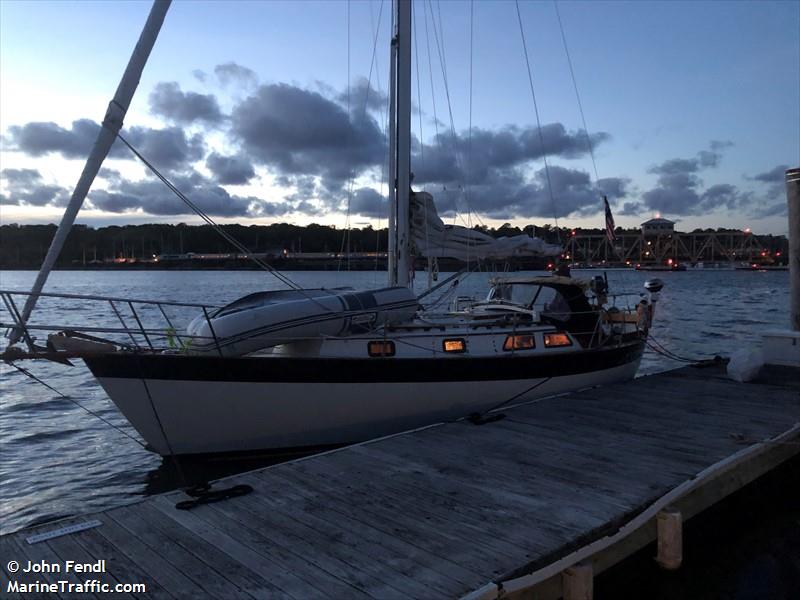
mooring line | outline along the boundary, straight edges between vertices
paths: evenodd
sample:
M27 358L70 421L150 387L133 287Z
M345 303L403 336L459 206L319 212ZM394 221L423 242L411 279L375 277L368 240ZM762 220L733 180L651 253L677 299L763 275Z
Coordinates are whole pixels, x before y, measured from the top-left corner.
M99 414L83 405L73 398L60 392L36 376L26 369L6 360L7 364L21 372L24 375L39 383L65 399L69 401L90 415L98 419L104 423L135 442L142 447L146 448L145 444L118 426L112 423Z

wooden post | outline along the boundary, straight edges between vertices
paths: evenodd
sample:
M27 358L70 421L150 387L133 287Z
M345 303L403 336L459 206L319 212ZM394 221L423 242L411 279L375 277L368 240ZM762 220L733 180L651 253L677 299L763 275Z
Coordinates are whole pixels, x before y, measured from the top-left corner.
M680 511L672 509L666 509L658 513L657 518L657 555L656 560L661 567L670 570L678 569L681 565L682 561L682 516Z
M788 208L788 222L790 281L790 329L794 331L800 331L800 168L786 170L786 193Z
M593 596L593 567L591 561L585 561L576 564L566 569L562 574L563 600L592 600Z

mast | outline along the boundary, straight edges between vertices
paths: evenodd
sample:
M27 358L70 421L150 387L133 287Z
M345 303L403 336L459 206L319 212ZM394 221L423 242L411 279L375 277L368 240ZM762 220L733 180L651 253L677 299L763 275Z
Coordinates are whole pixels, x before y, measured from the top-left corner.
M96 141L92 149L35 281L30 295L27 299L21 315L21 325L26 323L53 267L62 249L70 230L87 194L123 123L124 118L139 82L144 67L153 47L172 0L155 0L147 20L114 96L109 105ZM9 345L16 343L22 335L22 327L11 331Z
M411 0L394 0L396 30L392 42L390 120L390 211L389 285L409 286L410 282L410 233L409 229L410 205L411 68Z
M389 198L388 233L388 260L387 265L389 286L397 285L397 248L396 221L397 207L396 188L397 158L396 139L396 97L397 83L396 79L397 45L397 0L393 0L393 10L391 14L391 28L392 36L390 44L390 59L389 126L389 145L388 184Z

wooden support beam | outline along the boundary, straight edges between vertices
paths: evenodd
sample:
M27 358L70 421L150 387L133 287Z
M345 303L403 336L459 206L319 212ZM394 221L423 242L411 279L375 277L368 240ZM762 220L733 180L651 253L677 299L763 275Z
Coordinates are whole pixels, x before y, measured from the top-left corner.
M563 600L592 600L593 596L593 566L591 561L587 560L576 564L566 569L562 574Z
M680 511L672 508L668 508L658 513L657 518L657 555L656 560L661 567L668 570L676 570L681 566L682 560L682 516Z

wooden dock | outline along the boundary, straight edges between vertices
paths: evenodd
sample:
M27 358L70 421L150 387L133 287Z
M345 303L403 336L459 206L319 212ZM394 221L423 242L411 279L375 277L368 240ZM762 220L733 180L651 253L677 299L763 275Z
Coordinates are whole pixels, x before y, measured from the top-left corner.
M115 596L153 598L403 598L514 597L557 598L580 584L581 577L602 571L656 538L657 519L667 512L685 520L800 452L800 377L797 370L770 368L767 382L740 384L727 379L720 368L686 368L619 384L586 390L504 409L505 418L479 426L467 421L438 425L231 477L217 485L247 484L255 488L251 494L181 512L173 506L186 497L181 491L148 498L137 504L62 521L0 537L0 584L6 593L9 581L87 580L87 575L22 575L8 572L7 561L106 561L106 572L88 576L109 583L146 583L147 592ZM26 540L31 535L96 519L102 525L30 545Z

